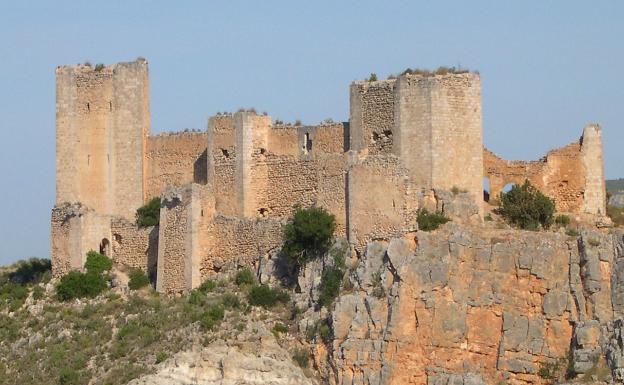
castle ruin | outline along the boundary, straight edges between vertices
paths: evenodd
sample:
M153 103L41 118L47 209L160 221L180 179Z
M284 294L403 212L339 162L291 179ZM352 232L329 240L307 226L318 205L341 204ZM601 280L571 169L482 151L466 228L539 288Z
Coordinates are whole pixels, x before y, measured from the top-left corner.
M155 281L158 292L177 292L192 289L212 274L225 268L249 265L280 247L282 226L292 213L294 205L323 207L336 216L338 234L346 237L356 253L370 240L386 239L417 229L416 212L421 206L442 209L455 220L479 224L484 214L484 176L490 180L490 196L495 198L507 183L521 183L526 179L555 200L557 210L591 220L605 216L606 202L600 126L588 125L579 141L548 153L546 157L536 162L505 161L483 147L480 74L471 72L438 74L404 74L395 79L353 82L350 87L350 122L321 124L316 126L279 124L251 110L210 117L207 131L150 135L148 64L143 58L133 62L95 68L89 65L63 66L56 69L56 204L52 211L52 264L55 277L83 266L86 252L93 249L109 255L115 263L145 269ZM153 227L138 227L135 223L135 210L154 197L161 197L160 225ZM447 191L460 190L457 198Z

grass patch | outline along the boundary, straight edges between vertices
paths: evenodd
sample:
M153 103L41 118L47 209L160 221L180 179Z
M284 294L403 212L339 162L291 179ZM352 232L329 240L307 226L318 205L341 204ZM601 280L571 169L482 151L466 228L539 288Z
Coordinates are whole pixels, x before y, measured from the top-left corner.
M254 284L255 282L255 276L252 271L248 268L243 268L245 269L240 270L236 273L234 281L237 286L250 285Z

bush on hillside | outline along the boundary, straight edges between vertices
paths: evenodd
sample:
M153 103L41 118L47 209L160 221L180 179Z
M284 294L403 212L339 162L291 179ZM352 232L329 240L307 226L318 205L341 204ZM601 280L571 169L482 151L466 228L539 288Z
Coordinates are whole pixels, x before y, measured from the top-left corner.
M515 185L506 193L500 193L500 207L499 212L509 223L522 229L534 230L538 230L540 225L545 229L549 228L553 221L553 216L555 209L554 201L546 196L538 190L527 180L523 185Z
M40 282L50 275L51 271L51 261L47 259L32 258L26 261L21 261L17 263L18 268L14 271L8 274L9 281L15 283L24 285L25 284L35 284Z
M436 229L440 226L450 221L450 219L439 212L431 213L426 208L418 209L417 216L417 221L419 230L426 231L431 231Z
M84 268L89 272L98 275L106 271L110 271L112 268L112 260L106 256L95 251L92 250L87 253L87 257Z
M161 202L159 197L154 197L156 198L151 199L148 203L137 209L136 214L136 224L141 227L154 226L159 225L160 214L160 210Z
M258 306L268 308L275 306L278 302L285 303L290 300L288 293L282 290L278 289L273 289L266 285L254 285L250 290L248 296L248 300L250 304L254 306Z
M317 207L312 207L305 209L296 206L296 210L290 223L284 226L283 233L284 244L282 249L282 253L297 269L309 261L320 257L328 251L336 226L335 217L323 208Z
M128 287L132 290L137 290L146 286L150 283L149 279L143 270L139 268L131 270L129 274L129 280Z
M624 208L615 206L613 205L608 205L607 208L607 214L611 219L616 226L620 226L624 225Z
M252 271L248 268L244 268L244 269L238 271L235 276L235 284L238 286L246 285L250 285L255 283L255 277Z
M107 288L107 283L104 277L100 274L96 274L92 272L82 273L78 271L71 271L62 277L56 287L57 298L62 301L66 301L77 298L89 297L91 298L95 297Z

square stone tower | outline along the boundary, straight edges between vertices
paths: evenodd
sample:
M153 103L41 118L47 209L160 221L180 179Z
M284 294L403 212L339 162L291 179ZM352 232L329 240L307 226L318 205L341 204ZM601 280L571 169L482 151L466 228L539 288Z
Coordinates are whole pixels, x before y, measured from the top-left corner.
M56 75L56 204L80 202L99 214L120 216L130 219L134 218L135 210L144 203L145 162L144 158L146 142L150 127L148 77L148 66L144 58L137 61L106 66L77 65L57 67Z

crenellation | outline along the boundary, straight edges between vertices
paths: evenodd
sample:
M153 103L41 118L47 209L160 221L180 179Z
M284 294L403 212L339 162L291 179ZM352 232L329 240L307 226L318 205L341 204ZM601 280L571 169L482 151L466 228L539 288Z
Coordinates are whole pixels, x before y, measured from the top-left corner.
M282 228L297 206L321 206L336 217L337 235L346 236L352 249L361 255L368 241L382 241L418 231L416 216L419 208L443 212L458 223L481 224L484 203L483 176L490 178L490 196L497 196L507 183L522 183L526 179L555 200L558 210L581 214L594 221L605 214L605 198L601 130L598 125L587 125L580 141L549 152L545 158L534 162L505 161L482 146L481 75L464 71L413 72L382 81L356 81L349 86L350 117L348 122L325 121L319 125L285 124L251 110L217 114L208 119L207 130L150 135L148 63L143 59L96 69L83 65L57 68L57 121L56 144L57 199L52 214L52 238L53 272L57 276L82 266L85 252L94 247L110 256L116 264L144 269L156 283L156 290L169 293L189 290L224 269L257 265L259 258L276 254L282 242ZM153 197L161 198L160 225L140 229L134 222L136 209Z

